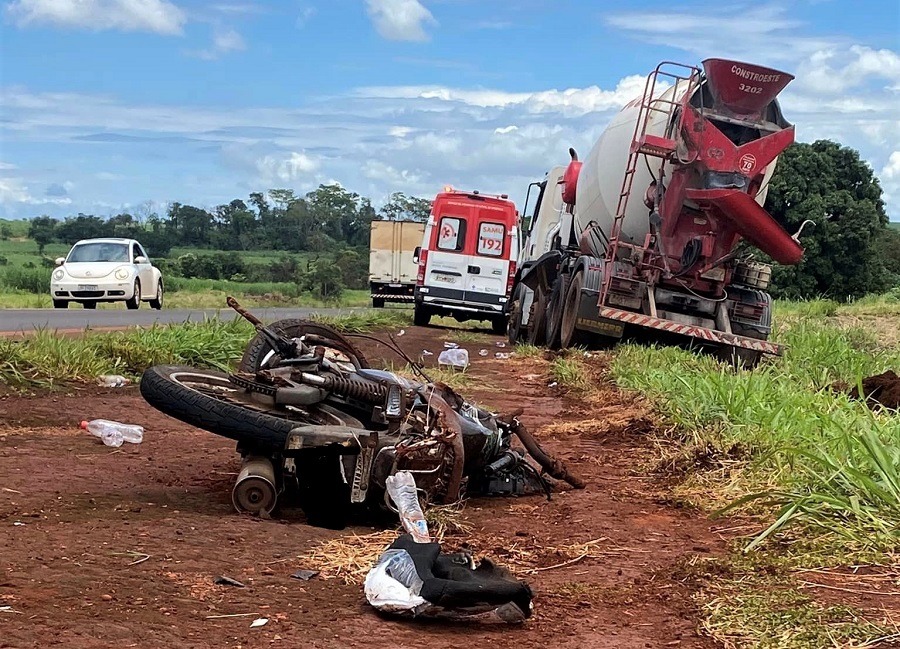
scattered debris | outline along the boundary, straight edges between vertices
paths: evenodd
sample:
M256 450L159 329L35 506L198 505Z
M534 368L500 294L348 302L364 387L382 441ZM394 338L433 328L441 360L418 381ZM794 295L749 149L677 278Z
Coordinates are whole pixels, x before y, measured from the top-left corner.
M13 489L7 488L3 487L5 488L2 488L2 491L10 493L14 493L19 495L23 495L23 492Z
M263 626L267 624L268 622L268 618L257 618L251 623L250 628L254 628Z
M548 388L558 387L558 382L555 381L548 384Z
M498 341L494 344L499 348L505 348L507 344L501 341Z
M25 526L25 523L24 523L20 521L15 521L14 523L13 521L13 526Z
M444 348L449 349L455 349L459 347L458 343L444 341Z
M422 356L430 356L434 355L433 352L432 352L428 350L422 350Z
M401 329L396 335L399 337L405 335L406 332L405 329Z
M214 584L219 585L225 585L243 588L246 586L242 583L232 578L225 576L219 576L214 579Z
M100 375L97 379L98 385L102 387L115 388L123 387L130 384L132 380L120 375Z
M256 615L256 613L238 613L236 614L227 614L206 616L204 619L219 619L241 617L246 617Z
M21 614L21 612L14 609L10 606L6 605L8 606L0 606L0 613L12 613Z
M307 581L319 575L319 570L299 570L291 575L291 577L300 580Z
M504 360L511 358L512 354L513 353L506 353L496 352L495 354L495 358L499 359Z
M469 363L469 357L467 349L451 348L440 353L438 360L439 365L446 365L455 368L464 369L468 367Z
M900 409L900 377L891 369L880 374L871 376L862 380L862 388L865 401L870 408ZM854 399L861 399L858 386L850 389L849 396Z
M484 357L488 356L488 350L484 349L481 349L479 352L479 356Z

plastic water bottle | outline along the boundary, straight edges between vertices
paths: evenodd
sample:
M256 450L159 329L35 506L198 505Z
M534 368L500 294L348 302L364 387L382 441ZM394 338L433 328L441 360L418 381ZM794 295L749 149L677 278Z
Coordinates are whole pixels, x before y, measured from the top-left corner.
M407 471L400 471L386 479L386 485L388 493L398 509L402 525L416 543L430 543L431 539L428 531L428 527L418 499L415 481L413 475Z
M125 424L113 421L100 419L96 419L91 421L81 421L81 428L100 438L106 446L112 446L116 447L121 446L124 441L137 444L142 442L144 429L140 426L136 425Z

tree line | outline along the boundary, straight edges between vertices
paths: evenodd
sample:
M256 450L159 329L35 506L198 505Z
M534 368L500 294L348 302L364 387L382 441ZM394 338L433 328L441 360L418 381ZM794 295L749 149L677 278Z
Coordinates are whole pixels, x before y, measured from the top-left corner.
M248 200L237 199L210 210L180 203L171 203L165 215L150 214L140 217L126 212L107 219L82 213L61 222L46 216L33 219L28 232L41 249L52 240L70 244L80 239L109 236L138 238L153 257L166 256L174 245L232 251L265 250L312 253L325 262L291 271L291 260L282 260L262 269L240 264L239 255L196 256L175 261L171 270L184 276L230 277L299 276L305 283L314 272L352 288L365 286L369 223L375 219L427 220L432 201L395 192L380 210L374 209L371 200L335 184L323 185L301 197L286 189L250 193ZM796 266L775 266L771 289L774 296L788 299L826 297L841 300L900 287L900 231L889 227L879 181L857 151L826 139L810 143L795 143L781 155L769 186L765 207L780 224L793 234L805 220L813 220L815 227L804 229L800 240L806 251L803 260ZM765 261L765 255L754 249L753 255Z
M55 242L70 244L82 239L102 237L138 238L151 256L165 257L174 246L240 251L253 250L270 250L319 253L343 249L368 246L369 222L380 219L426 221L431 209L431 200L394 193L379 211L374 208L370 199L335 184L323 185L303 196L296 196L292 190L282 189L250 193L248 200L236 199L211 210L177 202L171 203L164 215L153 213L143 216L125 212L106 218L81 213L61 221L45 216L32 219L28 235L36 241L41 252L48 243Z

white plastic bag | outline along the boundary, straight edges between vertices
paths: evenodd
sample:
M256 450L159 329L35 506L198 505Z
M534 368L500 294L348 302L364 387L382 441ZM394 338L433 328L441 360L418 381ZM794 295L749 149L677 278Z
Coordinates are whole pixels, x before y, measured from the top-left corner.
M461 348L456 348L452 349L447 349L441 352L438 357L438 361L439 365L448 365L454 368L462 369L466 369L469 364L469 359L468 350Z

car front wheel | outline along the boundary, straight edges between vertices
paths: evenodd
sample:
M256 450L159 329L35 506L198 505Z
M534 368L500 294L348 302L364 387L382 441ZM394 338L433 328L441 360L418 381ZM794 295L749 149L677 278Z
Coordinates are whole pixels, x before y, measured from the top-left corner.
M141 289L139 281L135 281L133 297L130 299L126 300L126 305L128 309L138 309L140 305L141 299Z

